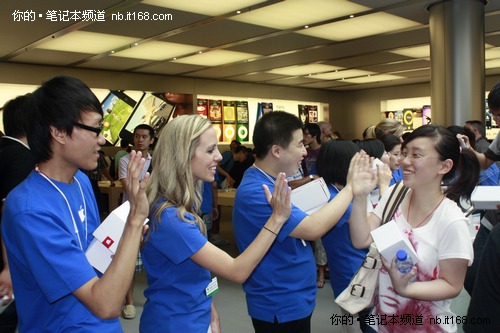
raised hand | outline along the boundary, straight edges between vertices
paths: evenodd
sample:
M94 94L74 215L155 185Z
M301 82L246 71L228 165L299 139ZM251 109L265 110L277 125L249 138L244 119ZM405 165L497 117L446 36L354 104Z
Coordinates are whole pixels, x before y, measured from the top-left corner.
M129 220L142 224L149 214L149 205L145 191L150 176L148 172L141 181L140 179L140 175L145 162L141 152L130 151L130 161L128 165L128 171L127 178L128 180L126 188L130 203L130 207Z
M377 175L372 172L371 159L365 152L361 151L354 156L351 161L349 170L347 178L347 182L351 185L352 189L353 196L367 196L374 188L377 182Z
M265 193L268 203L272 206L273 210L273 214L277 217L279 222L283 224L289 217L291 213L291 190L286 179L286 173L279 173L279 174L274 185L274 189L272 195L267 185L263 185Z

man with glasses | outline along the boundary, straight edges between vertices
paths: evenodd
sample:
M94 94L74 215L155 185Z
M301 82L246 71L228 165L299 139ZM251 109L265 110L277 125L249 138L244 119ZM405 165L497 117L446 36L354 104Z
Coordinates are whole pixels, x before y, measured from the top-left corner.
M99 101L86 85L78 79L65 76L58 76L45 82L31 96L26 108L29 121L26 125L28 144L33 154L36 166L26 179L8 194L2 218L2 228L15 295L19 319L19 332L123 332L118 318L126 291L132 280L134 266L143 232L143 225L149 211L145 190L147 181L139 182L139 172L144 162L140 153L133 152L129 169L129 185L126 189L131 199L131 207L117 251L111 264L103 275L98 275L87 259L85 252L94 238L92 234L100 224L99 213L89 180L79 169L95 169L100 150L106 141L100 133L103 112Z

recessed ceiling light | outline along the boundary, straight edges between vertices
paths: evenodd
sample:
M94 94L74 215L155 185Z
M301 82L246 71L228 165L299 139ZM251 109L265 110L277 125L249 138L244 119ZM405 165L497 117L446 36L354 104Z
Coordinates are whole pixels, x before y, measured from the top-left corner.
M355 16L351 14L349 17L352 18Z
M307 25L305 26L303 27L307 29L310 27Z
M235 12L238 14L240 14L242 12L239 10Z

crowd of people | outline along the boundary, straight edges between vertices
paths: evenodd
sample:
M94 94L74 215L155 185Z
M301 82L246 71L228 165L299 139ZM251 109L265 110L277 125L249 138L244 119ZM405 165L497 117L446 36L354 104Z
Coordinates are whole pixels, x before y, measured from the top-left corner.
M4 135L0 141L2 255L0 263L0 296L13 303L0 316L0 330L10 332L92 332L123 332L118 316L130 319L136 316L133 295L135 272L145 268L147 278L146 301L140 320L139 332L221 332L220 317L211 295L218 290L217 277L243 284L250 319L256 333L272 332L309 333L318 288L323 288L328 275L334 298L345 289L363 261L373 239L370 232L380 226L382 215L395 184L402 182L408 189L392 219L403 237L412 245L420 260L408 274L402 275L391 258L383 259L374 305L353 315L343 310L343 315L359 319L352 324L343 324L342 332L457 332L457 321L435 320L455 316L449 306L464 286L471 296L468 318L489 318L487 326L464 321L464 332L499 332L500 320L495 317L500 305L497 288L500 233L497 210L481 212L481 226L472 244L462 203L468 201L477 185L498 185L499 170L493 162L500 160L500 137L488 144L481 121L470 120L461 126L424 125L405 135L403 125L389 117L363 131L363 140L346 140L326 122L304 124L299 117L284 111L267 112L256 122L253 134L253 150L233 141L228 152L220 153L215 129L208 120L197 115L179 115L167 123L158 138L150 126L143 124L135 127L132 148L126 141L111 167L102 161L101 147L106 143L101 133L103 113L99 100L80 79L59 75L43 83L35 92L14 99L3 107ZM90 265L85 254L101 221L102 203L92 184L104 174L110 181L119 180L125 190L123 199L131 204L121 240L109 268L101 275ZM233 211L234 236L240 254L234 258L223 250L218 228L220 209L217 204L217 188L237 188ZM309 214L292 204L292 190L322 177L330 191L328 203ZM494 120L500 119L500 83L491 90L487 100ZM383 322L369 318L401 318L405 316L420 317L419 323L396 320Z

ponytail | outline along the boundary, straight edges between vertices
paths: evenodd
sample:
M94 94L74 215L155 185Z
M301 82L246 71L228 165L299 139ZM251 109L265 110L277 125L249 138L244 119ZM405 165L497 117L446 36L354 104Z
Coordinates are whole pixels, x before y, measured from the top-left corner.
M455 177L450 185L448 185L445 194L449 199L458 202L462 196L469 201L472 193L479 180L480 165L475 153L471 150L465 148L461 150L459 161L455 173Z

